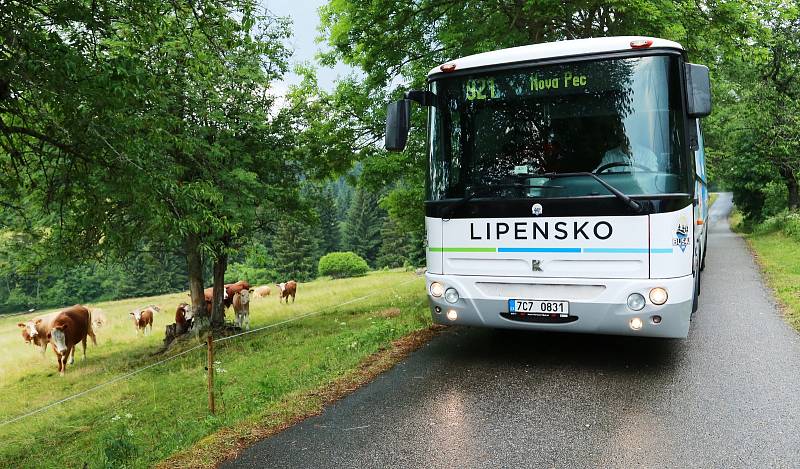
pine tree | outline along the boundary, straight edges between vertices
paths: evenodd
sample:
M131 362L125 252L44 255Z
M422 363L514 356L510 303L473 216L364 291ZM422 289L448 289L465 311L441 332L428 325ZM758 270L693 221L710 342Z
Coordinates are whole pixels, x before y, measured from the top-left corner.
M386 216L385 211L378 206L378 196L360 188L355 193L345 222L343 226L343 246L346 250L354 252L363 258L374 268L381 244L381 229Z
M335 197L331 187L327 187L321 191L317 198L316 205L316 210L319 220L318 228L319 236L318 235L320 254L322 255L339 250L340 244L340 230Z
M282 281L290 280L305 281L315 278L318 256L318 241L313 232L313 225L307 220L298 220L289 218L281 222L278 226L272 242L272 252L274 253L275 267Z

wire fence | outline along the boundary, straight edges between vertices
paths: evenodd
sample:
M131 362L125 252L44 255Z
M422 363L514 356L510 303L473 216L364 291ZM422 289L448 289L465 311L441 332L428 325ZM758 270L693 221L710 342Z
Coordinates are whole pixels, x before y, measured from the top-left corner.
M126 380L143 372L187 355L199 349L207 349L217 343L228 341L275 328L290 323L312 317L385 293L385 290L380 290L334 305L322 308L316 311L303 314L232 335L215 339L211 342L204 342L168 357L121 375L77 393L50 403L1 422L0 428L35 415L57 406L92 393L116 383ZM419 279L416 277L396 285L396 287L402 287ZM213 362L210 361L207 365L209 376L213 374ZM213 402L213 396L210 396L210 401Z

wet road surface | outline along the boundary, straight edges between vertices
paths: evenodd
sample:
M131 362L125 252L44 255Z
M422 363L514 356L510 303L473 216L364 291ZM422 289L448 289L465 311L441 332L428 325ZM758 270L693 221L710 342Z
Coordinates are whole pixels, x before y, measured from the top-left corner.
M452 328L373 382L314 417L255 445L222 467L328 467L332 468L397 467L800 467L800 340L797 333L785 324L742 239L730 232L726 219L731 206L731 194L722 194L714 205L700 305L687 341Z

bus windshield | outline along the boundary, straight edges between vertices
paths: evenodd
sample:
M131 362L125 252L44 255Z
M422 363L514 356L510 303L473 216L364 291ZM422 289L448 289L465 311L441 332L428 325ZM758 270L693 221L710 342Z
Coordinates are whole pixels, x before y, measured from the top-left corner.
M438 79L430 82L436 104L430 108L428 200L468 197L480 188L499 188L480 195L486 197L531 198L607 196L609 191L591 177L549 178L536 176L545 173L592 172L627 195L648 195L689 192L691 168L684 147L684 123L679 74L680 67L676 56L651 56L645 57L589 61L525 68Z

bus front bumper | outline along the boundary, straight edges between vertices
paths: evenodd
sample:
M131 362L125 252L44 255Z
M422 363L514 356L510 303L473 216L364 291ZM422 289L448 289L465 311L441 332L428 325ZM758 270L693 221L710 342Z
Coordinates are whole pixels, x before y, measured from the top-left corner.
M671 338L687 338L692 311L694 282L693 275L667 279L599 279L496 277L430 274L426 275L429 301L434 322L445 325L464 325L497 328ZM555 315L522 317L509 314L509 299L569 301L569 315ZM455 288L459 295L458 301L452 303L430 294L432 282L439 282L444 289ZM665 288L668 293L667 303L655 306L649 298L649 291L655 287ZM643 309L634 312L627 305L627 298L633 293L640 293L647 301Z

